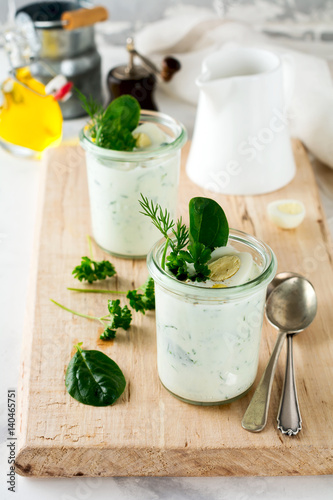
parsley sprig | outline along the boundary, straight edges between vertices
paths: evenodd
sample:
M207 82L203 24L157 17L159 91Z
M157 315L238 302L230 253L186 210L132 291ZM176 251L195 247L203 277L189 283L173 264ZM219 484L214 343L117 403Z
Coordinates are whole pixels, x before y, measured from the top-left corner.
M120 300L119 299L115 300L108 300L108 309L110 314L109 318L109 323L100 337L103 340L109 340L115 338L117 329L121 328L125 330L128 330L130 326L132 318L131 312L126 305L123 307L120 306Z
M93 283L94 281L101 280L114 276L116 273L115 269L112 263L108 261L104 261L97 262L86 256L81 258L81 264L75 267L72 273L77 280L82 281L86 281L89 283Z
M84 318L96 320L103 324L104 330L100 337L101 340L107 340L114 339L119 328L126 330L130 327L132 319L132 314L127 305L120 307L120 299L108 301L108 308L109 314L99 317L78 312L68 308L52 299L49 299L57 306L73 314ZM125 291L103 289L89 288L66 288L69 290L84 293L125 294L131 307L136 311L145 314L146 311L155 309L155 297L154 280L149 276L145 283L136 289ZM77 266L73 272L79 280L81 275L84 279L90 283L96 279L96 269L99 270L97 279L105 279L108 275L105 269L110 269L104 264L111 264L113 271L113 275L115 272L114 268L110 262L104 261L97 263L86 257L82 257L81 266ZM92 249L91 238L87 236L90 254L92 258ZM82 262L89 267L88 268L82 267ZM99 264L100 266L96 268L94 264ZM92 269L90 262L94 266Z
M85 281L89 283L93 283L94 281L103 280L116 274L116 270L111 262L103 260L98 262L93 260L91 239L90 236L87 236L88 242L89 247L90 257L85 256L81 258L81 264L75 267L72 272L75 278L79 280L80 282Z
M210 270L207 263L211 258L211 250L201 243L195 242L188 245L187 251L181 250L179 253L171 252L167 259L167 265L170 270L179 280L183 281L187 279L200 282L205 281L210 275ZM188 268L187 264L192 264L195 272L191 273Z
M84 318L96 320L100 322L105 329L103 333L99 336L103 340L109 340L115 338L118 329L121 328L125 330L128 330L130 326L132 318L132 314L126 305L122 307L120 305L120 300L108 300L108 308L109 314L100 317L89 315L84 314L70 309L63 305L57 302L52 299L50 299L54 304L63 309L73 314Z
M126 297L129 299L130 305L134 310L143 314L148 310L155 310L155 296L154 281L150 276L145 283L139 289L128 291Z

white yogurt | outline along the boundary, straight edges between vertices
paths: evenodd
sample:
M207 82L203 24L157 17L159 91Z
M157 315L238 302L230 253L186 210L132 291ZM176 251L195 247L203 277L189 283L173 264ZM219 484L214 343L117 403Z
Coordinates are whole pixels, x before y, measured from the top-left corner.
M257 373L261 333L267 284L273 278L276 268L275 259L272 265L271 277L263 285L249 284L248 290L237 296L238 285L228 289L210 289L215 282L184 284L174 283L176 278L158 279L155 268L148 256L148 265L151 273L155 280L156 309L157 351L158 370L161 382L171 393L189 402L200 404L219 404L228 402L245 394L253 383ZM260 276L264 267L252 261L251 269L245 282Z
M161 381L166 388L179 397L193 402L210 403L224 402L242 395L251 387L257 373L259 349L265 299L265 291L258 292L250 298L243 299L233 303L207 304L193 303L169 294L156 285L156 306L158 369Z
M139 204L140 193L167 209L174 219L176 215L177 197L179 180L180 152L179 150L170 157L152 159L142 163L137 163L133 166L96 158L88 152L86 157L91 214L92 229L95 240L102 248L116 255L131 257L146 256L149 250L158 239L160 234L148 218L140 213L141 208Z

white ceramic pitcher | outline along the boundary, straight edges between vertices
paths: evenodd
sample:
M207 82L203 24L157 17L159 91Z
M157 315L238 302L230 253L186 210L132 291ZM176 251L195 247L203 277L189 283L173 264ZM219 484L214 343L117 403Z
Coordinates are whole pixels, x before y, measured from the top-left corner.
M226 194L251 195L266 193L279 189L291 181L295 174L295 167L290 140L283 94L283 79L281 62L278 56L266 50L240 48L217 52L204 59L202 74L197 78L196 83L200 89L200 94L192 144L186 168L188 175L192 181L208 190Z

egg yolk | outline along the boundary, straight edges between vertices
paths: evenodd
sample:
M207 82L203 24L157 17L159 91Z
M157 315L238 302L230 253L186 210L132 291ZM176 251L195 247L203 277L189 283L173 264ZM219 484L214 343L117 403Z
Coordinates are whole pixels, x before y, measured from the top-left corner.
M302 208L298 203L294 202L287 202L289 203L285 203L278 205L278 209L279 211L287 214L296 215L301 213L302 212Z

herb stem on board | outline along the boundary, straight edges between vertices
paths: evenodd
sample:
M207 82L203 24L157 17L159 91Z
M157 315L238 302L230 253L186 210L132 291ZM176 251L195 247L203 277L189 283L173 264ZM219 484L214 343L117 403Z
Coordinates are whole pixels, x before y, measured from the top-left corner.
M100 321L102 319L100 318L95 316L83 314L84 313L80 313L68 308L52 299L50 299L53 303L64 310L73 314L84 318L96 320Z
M145 283L136 289L125 291L110 290L82 288L79 289L75 288L67 288L68 290L77 292L82 293L97 293L126 294L126 298L130 300L130 306L138 312L145 314L145 311L155 309L155 295L154 282L152 278L149 276Z
M60 304L52 299L50 299L54 304L67 311L73 314L84 318L91 319L98 321L104 326L105 330L99 337L103 340L109 340L115 338L117 329L120 328L127 330L130 326L132 319L132 314L126 305L123 307L120 306L120 300L108 300L108 306L109 314L99 317L85 314L74 311Z

